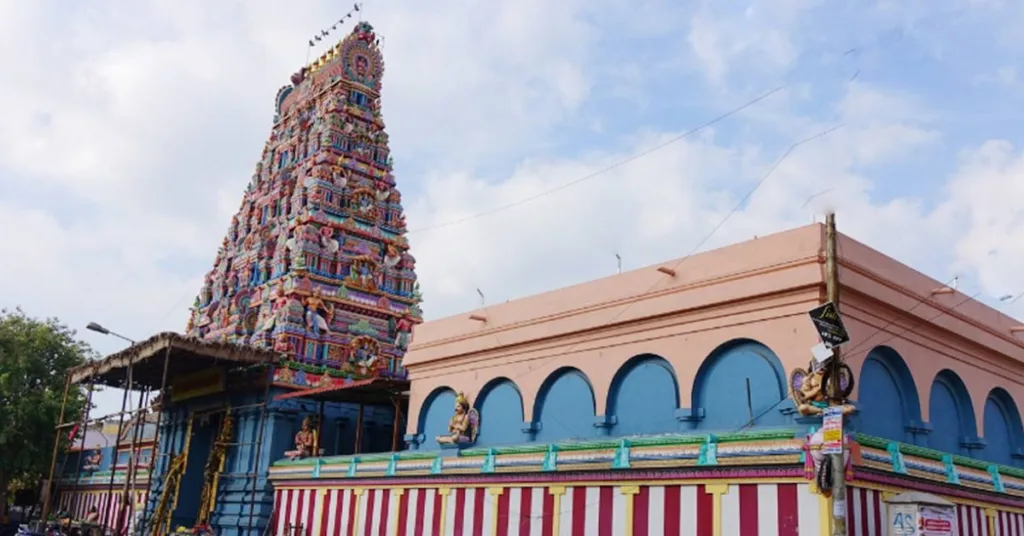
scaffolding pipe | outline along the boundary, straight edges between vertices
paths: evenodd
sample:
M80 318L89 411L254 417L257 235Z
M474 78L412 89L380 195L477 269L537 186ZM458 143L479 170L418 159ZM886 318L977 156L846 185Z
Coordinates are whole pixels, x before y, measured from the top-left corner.
M76 422L64 423L58 427L63 429L70 428L78 424L93 424L105 422L113 417L122 415L127 416L133 416L138 413L151 410L151 406L147 406L145 407L141 407L137 409L120 412L115 412L99 417Z
M83 417L85 417L82 422L82 435L79 450L78 466L76 469L75 483L73 489L73 512L77 507L80 499L78 496L79 485L82 471L82 455L85 450L85 442L88 429L87 418L92 408L92 400L95 384L90 381L88 390L87 401Z
M132 504L129 499L130 491L135 472L135 453L136 443L141 432L144 428L146 414L140 413L134 417L135 421L135 428L133 429L129 445L128 458L128 466L126 470L125 479L122 495L122 500L118 511L116 523L115 535L120 535L122 529L127 529L125 522L125 509ZM142 408L143 404L148 402L149 388L139 391L138 407ZM128 509L129 516L132 509Z
M121 413L114 443L114 454L111 467L111 473L109 481L107 493L108 499L104 514L101 518L101 524L109 526L107 523L102 523L110 512L115 479L119 445L124 422L125 409L127 404L133 377L133 368L132 363L129 363L127 375L128 384L128 388L124 389L124 395L122 399Z
M56 461L59 449L60 441L60 431L58 427L55 436L47 485L46 494L43 499L43 507L42 516L44 523L47 518L51 504L51 492L53 485L54 472L56 467ZM71 377L69 373L66 379L65 386L63 391L61 407L59 412L58 423L62 425L70 388L71 384Z
M164 407L166 404L166 399L165 395L171 351L171 347L169 345L165 352L161 384L158 394L161 406L159 411L154 435L151 459L147 469L150 479L150 484L147 488L144 496L143 515L138 532L145 535L145 526L148 519L149 497L149 492L153 485L153 481L154 469L156 461L159 456L170 456L170 453L159 455L159 447L160 431L163 423ZM151 401L150 407L154 406Z
M268 369L266 372L266 384L262 406L259 421L257 435L256 448L254 460L254 468L258 466L262 452L262 445L265 428L266 412L270 397L271 388L273 384L273 378L274 368L273 363L268 363ZM255 507L255 502L256 486L261 473L257 469L256 474L251 481L249 513L247 525L251 531Z

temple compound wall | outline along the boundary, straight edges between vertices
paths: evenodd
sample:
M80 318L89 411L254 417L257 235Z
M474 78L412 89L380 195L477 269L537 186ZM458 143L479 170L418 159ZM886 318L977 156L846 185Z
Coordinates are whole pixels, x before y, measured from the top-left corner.
M482 422L476 446L688 432L717 432L800 424L788 386L791 371L807 367L818 336L806 313L824 301L823 226L813 225L676 261L421 325L415 332L415 344L405 360L412 384L408 441L413 448L437 449L435 437L445 433L456 393L463 392L478 411ZM1019 323L846 237L840 236L841 312L852 339L844 348L844 358L857 380L853 398L858 410L851 429L880 437L1008 465L1021 465L1019 400L1024 400L1024 342L1010 331ZM657 271L680 264L673 277Z
M959 535L1024 535L1024 474L1018 401L1024 399L1024 345L1016 337L1017 322L847 237L839 236L841 313L852 340L843 346L856 411L847 420L849 498L845 505L834 505L829 488L820 488L813 439L822 419L801 414L794 399L819 338L807 312L825 302L823 226L812 225L675 261L419 325L405 362L411 384L405 451L386 454L277 461L271 469L276 505L272 522L278 533L331 534L354 527L375 534L685 534L689 535L826 534L832 508L846 509L850 535L882 535L888 497L912 489L943 496L956 504Z

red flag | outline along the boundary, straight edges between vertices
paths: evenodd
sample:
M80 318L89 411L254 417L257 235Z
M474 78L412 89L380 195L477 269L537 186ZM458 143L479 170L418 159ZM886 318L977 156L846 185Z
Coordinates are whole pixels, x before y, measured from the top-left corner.
M69 441L73 441L77 434L80 424L76 423L71 430L69 434L68 439Z

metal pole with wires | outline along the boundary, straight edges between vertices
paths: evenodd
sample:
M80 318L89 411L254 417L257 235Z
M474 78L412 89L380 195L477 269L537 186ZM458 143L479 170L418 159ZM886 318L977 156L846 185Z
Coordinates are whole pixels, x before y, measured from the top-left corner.
M846 494L844 441L840 440L840 453L828 455L832 471L833 482L832 487L833 500L832 517L832 536L847 536L846 513ZM835 307L838 314L840 301L840 285L838 269L836 224L834 212L826 215L826 242L825 246L826 254L826 288L828 299ZM838 345L832 348L832 356L828 364L832 369L829 397L833 405L843 404L841 389L842 362L840 349Z

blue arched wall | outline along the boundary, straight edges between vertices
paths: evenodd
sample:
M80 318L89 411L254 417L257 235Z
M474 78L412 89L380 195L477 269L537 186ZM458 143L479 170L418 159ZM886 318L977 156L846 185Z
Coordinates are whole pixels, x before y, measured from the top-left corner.
M722 345L704 360L694 380L691 412L697 416L693 418L695 429L734 431L747 426L776 426L788 424L791 420L782 413L787 407L791 407L782 363L770 349L760 343L749 340L734 340ZM747 393L748 379L750 392L749 403Z
M588 377L577 369L567 367L555 371L544 381L538 393L535 403L533 420L537 427L534 439L539 442L553 442L570 439L583 439L596 437L598 430L595 426L595 404L594 391Z
M920 405L915 384L909 369L898 353L888 347L880 346L873 349L866 358L861 370L857 403L859 412L857 425L858 431L868 434L903 442L914 443L914 436L910 431L921 423Z
M454 391L447 387L439 387L429 394L424 403L421 410L418 429L423 438L422 448L429 450L439 448L435 438L440 435L446 435L448 431L448 423L453 414L456 395Z
M1014 452L1019 448L1022 431L1021 418L1015 402L1010 394L1001 388L993 388L986 399L984 410L984 436L987 444L983 455L986 459L993 462L1008 465L1021 465L1013 457Z
M678 431L677 411L679 407L679 390L677 378L672 365L660 356L649 354L634 356L620 368L613 379L609 390L606 415L615 415L616 421L613 430L613 435L620 436L672 433Z
M481 424L477 442L477 446L485 446L522 443L524 439L522 433L524 420L523 415L523 402L521 394L516 384L507 378L496 378L483 387L474 404L480 414Z
M929 418L932 430L929 436L929 446L943 452L967 455L972 454L966 446L977 441L977 428L971 398L961 378L953 371L946 369L938 373L931 385L929 401Z

